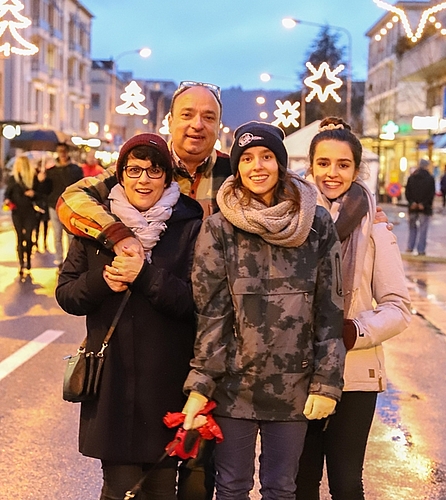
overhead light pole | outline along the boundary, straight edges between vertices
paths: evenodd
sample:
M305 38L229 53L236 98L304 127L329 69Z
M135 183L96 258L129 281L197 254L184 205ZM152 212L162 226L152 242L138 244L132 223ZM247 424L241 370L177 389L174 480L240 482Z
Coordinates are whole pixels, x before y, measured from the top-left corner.
M347 110L346 115L347 122L351 125L352 109L352 36L350 31L343 27L327 24L323 24L291 18L284 18L281 23L285 28L290 29L294 28L298 24L313 26L321 28L328 27L328 28L342 32L347 36L348 44L347 79L346 106Z

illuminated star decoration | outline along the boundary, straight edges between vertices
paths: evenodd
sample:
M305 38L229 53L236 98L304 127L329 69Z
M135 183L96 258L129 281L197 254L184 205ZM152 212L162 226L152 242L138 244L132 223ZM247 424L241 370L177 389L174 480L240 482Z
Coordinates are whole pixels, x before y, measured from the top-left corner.
M324 62L323 61L317 70L310 62L306 62L306 67L314 74L304 79L304 84L313 90L307 95L305 100L309 102L317 95L320 102L325 102L328 98L331 95L335 101L339 103L341 99L335 90L341 87L343 83L341 79L336 75L344 69L344 65L340 65L333 70L330 70L328 63ZM323 77L324 73L327 80L333 82L325 87L323 91L321 85L314 83Z
M7 41L0 46L0 53L3 52L5 57L9 57L11 53L19 55L23 55L27 56L32 55L38 52L38 47L24 39L18 32L17 30L26 28L31 25L31 20L22 15L19 11L24 10L24 5L18 0L11 0L12 3L7 3L9 0L0 0L0 19L9 12L16 20L0 20L0 39L4 34L8 27L9 31L12 36L23 48L11 46L11 43Z
M299 124L296 119L300 117L300 113L297 108L301 105L298 101L293 104L288 100L283 103L279 100L275 101L278 109L273 112L277 119L271 124L278 126L282 123L284 127L288 127L292 124L295 128L299 127Z
M412 42L416 42L421 38L427 21L429 20L442 35L446 35L446 30L435 17L434 14L446 9L446 2L443 2L427 9L423 11L419 23L415 32L413 32L406 14L404 10L381 0L373 0L375 4L379 7L394 13L395 15L392 19L393 22L389 22L386 24L386 28L382 28L379 34L374 37L378 42L383 36L387 34L387 30L392 28L395 23L401 20L407 36Z
M139 115L144 115L148 114L149 110L141 104L145 100L145 96L142 94L142 90L136 81L132 81L129 85L125 87L125 92L120 96L124 103L116 107L116 112L120 114Z

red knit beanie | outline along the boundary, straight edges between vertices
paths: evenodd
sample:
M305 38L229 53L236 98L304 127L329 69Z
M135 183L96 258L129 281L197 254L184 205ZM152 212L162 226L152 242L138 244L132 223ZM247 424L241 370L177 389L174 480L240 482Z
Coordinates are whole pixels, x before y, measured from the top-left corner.
M147 133L135 135L123 144L120 150L116 165L116 175L118 180L122 181L123 171L128 154L135 148L141 146L147 146L153 148L158 151L158 153L162 155L164 166L171 171L172 167L172 162L171 155L166 142L163 138L155 134Z

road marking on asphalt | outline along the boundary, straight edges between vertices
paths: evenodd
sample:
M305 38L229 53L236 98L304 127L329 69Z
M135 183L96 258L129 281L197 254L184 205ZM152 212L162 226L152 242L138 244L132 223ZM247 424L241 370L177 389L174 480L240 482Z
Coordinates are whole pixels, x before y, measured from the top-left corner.
M35 338L19 349L7 358L0 362L0 381L43 349L52 342L62 335L65 331L55 330L47 330Z

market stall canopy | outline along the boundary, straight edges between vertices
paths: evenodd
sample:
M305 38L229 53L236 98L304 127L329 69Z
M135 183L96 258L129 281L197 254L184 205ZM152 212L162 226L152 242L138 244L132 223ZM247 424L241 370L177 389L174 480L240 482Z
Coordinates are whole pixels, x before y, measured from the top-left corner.
M71 142L71 137L62 132L49 129L36 129L34 130L22 130L21 134L12 139L10 144L12 148L19 148L28 151L55 151L58 143L64 143L71 147L75 145Z
M313 137L317 134L321 120L317 120L289 135L283 140L290 159L293 160L305 160L308 158L309 146Z

